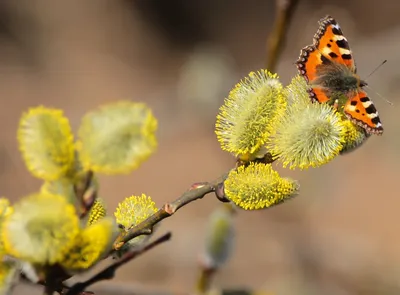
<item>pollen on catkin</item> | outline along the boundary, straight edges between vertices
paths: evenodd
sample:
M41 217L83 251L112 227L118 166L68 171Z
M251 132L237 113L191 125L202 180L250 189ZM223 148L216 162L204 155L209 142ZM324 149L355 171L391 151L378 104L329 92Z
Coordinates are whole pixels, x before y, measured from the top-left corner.
M28 170L36 177L46 180L54 180L65 175L74 163L74 151L73 136L68 119L64 116L62 111L57 109L51 109L40 106L38 107L29 109L29 111L23 114L20 120L17 135L20 150Z
M118 231L114 219L110 217L105 217L95 223L81 230L75 240L75 244L60 263L60 265L69 271L80 271L85 270L95 265L99 260L103 258L105 253L108 253L111 248L114 241L115 235Z
M88 215L87 225L91 225L97 222L105 217L107 213L105 205L102 199L96 199L93 204Z
M307 84L307 83L303 77L299 75L297 75L292 79L290 84L284 88L283 93L288 103L288 106L295 104L299 105L300 106L305 106L310 103L310 98L309 94L306 90L310 87Z
M360 146L368 139L370 135L361 127L353 123L349 120L345 119L343 119L343 124L345 131L343 147L340 152L340 154L342 154L350 152L354 150Z
M299 185L294 181L290 179L280 177L278 173L272 169L271 164L257 163L251 163L247 166L241 166L234 170L231 171L224 183L224 189L226 197L239 207L248 210L261 209L271 207L297 195Z
M276 160L282 163L284 167L306 169L310 167L317 167L327 163L340 153L343 147L345 132L343 121L339 113L332 107L327 104L312 103L306 99L307 91L304 83L303 87L298 80L294 79L287 91L291 94L289 105L282 119L276 127L277 132L269 141L266 146Z
M151 198L151 197L144 194L140 196L131 196L122 201L118 206L114 214L116 218L117 223L123 226L123 230L127 231L132 227L137 225L158 211L155 202ZM131 240L127 243L129 247L133 247L138 246L145 242L149 236L143 235L135 238Z
M9 200L7 198L1 197L0 200L0 233L3 229L3 220L13 212L13 208L10 204ZM0 234L0 257L5 254L4 243L2 238Z
M122 101L106 105L85 115L78 131L79 139L77 146L81 163L85 170L108 174L128 173L136 168L154 152L157 146L157 141L155 136L155 132L157 128L157 121L148 107L142 103L136 103L128 101Z
M7 262L4 262L0 263L0 294L10 294L14 284L15 284L19 275L19 270L15 263Z
M8 199L3 197L0 197L0 221L4 218L11 214L13 212L13 208L10 203Z
M252 72L245 78L238 83L231 91L221 107L217 116L215 132L222 149L232 153L237 156L249 157L246 155L256 153L263 146L269 136L275 132L275 125L284 112L286 107L286 100L282 93L283 88L276 74L272 74L265 70L261 70L257 72Z
M14 205L14 211L4 219L2 226L2 239L6 253L17 258L25 261L42 265L53 264L59 261L68 251L74 243L76 237L79 231L79 220L75 210L74 206L67 202L64 197L42 193L37 193L22 199Z

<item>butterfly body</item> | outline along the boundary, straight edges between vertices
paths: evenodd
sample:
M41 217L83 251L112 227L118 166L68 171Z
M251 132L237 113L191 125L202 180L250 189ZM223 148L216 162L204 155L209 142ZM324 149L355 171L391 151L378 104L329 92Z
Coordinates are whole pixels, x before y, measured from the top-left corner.
M355 123L364 128L367 133L382 134L383 128L377 111L373 103L362 88L368 84L360 78L356 72L356 67L347 39L343 36L343 32L335 20L331 16L327 16L320 20L320 27L315 35L313 44L302 49L299 58L296 63L300 74L305 78L310 87L308 91L312 101L322 103L337 104L346 117Z

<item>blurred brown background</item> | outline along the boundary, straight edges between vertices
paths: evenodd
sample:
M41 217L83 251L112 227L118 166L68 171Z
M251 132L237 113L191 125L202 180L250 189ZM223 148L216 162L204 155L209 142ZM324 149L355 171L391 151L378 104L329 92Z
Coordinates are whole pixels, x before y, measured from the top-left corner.
M111 212L123 197L144 192L152 196L159 205L175 198L194 182L214 179L233 165L234 158L220 150L213 128L218 108L232 86L249 72L264 67L266 58L266 39L271 30L275 14L275 1L228 1L142 0L138 1L108 0L67 1L37 0L2 0L0 4L0 91L1 97L0 120L0 193L14 200L39 188L40 182L28 174L19 154L15 137L19 117L26 108L40 104L64 109L75 131L84 112L106 102L122 99L147 102L159 120L159 147L157 153L132 174L125 176L101 176L101 193ZM215 287L234 288L252 288L279 294L398 294L400 250L398 182L399 145L398 97L400 93L400 22L398 18L400 2L389 0L374 1L368 0L299 0L277 70L285 85L297 72L294 63L302 47L311 43L321 17L329 13L339 21L352 47L361 77L365 77L386 58L389 62L367 80L372 88L368 90L379 111L385 130L383 137L373 136L360 150L338 158L321 168L304 171L291 171L278 168L282 175L294 177L301 182L301 195L292 201L267 211L249 212L241 211L236 218L236 240L234 256L215 278ZM163 223L159 232L173 230L173 240L120 269L115 280L95 286L98 290L111 284L120 288L142 287L173 292L191 292L197 276L197 257L202 250L207 218L219 202L211 196L191 204ZM388 105L376 92L395 104ZM19 288L19 293L30 293L30 289Z

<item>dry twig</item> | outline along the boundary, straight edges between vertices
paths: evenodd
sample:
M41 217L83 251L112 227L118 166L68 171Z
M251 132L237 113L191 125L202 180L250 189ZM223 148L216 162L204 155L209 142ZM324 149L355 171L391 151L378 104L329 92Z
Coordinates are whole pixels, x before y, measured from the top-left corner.
M207 194L215 191L220 184L224 181L227 175L223 175L223 176L219 178L212 182L196 183L191 186L190 189L185 192L177 199L171 203L167 203L160 209L155 213L139 224L131 228L128 232L124 234L119 236L114 244L114 249L117 250L121 248L125 243L140 235L148 235L153 232L153 228L156 224L162 220L171 216L179 209L184 206L196 200L203 198Z
M126 253L123 257L116 262L112 264L89 279L83 282L74 284L64 295L75 295L82 294L86 288L95 283L100 281L112 279L115 275L115 271L121 266L125 264L140 255L150 250L156 246L167 241L171 238L171 233L169 232L159 238L140 249Z
M216 190L226 178L227 174L211 182L195 183L175 201L166 204L154 214L136 226L132 227L128 232L119 236L114 244L114 250L120 249L125 243L138 236L151 234L155 225L162 220L171 216L182 207L196 200L204 197L205 195L216 191ZM138 251L129 252L122 257L122 258L88 280L74 285L68 289L65 295L75 295L80 294L89 286L99 281L112 279L117 268L133 259L139 255L153 248L153 247L170 239L171 235L172 234L168 233Z
M267 39L267 52L266 67L270 72L275 72L276 65L280 56L281 51L286 39L287 31L291 21L293 13L299 1L300 0L276 0L276 16L272 32Z

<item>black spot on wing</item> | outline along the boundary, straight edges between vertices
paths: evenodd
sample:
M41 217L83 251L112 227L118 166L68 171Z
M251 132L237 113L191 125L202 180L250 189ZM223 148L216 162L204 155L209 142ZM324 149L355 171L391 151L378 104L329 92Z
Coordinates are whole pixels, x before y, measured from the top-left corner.
M332 45L329 43L327 45L328 48L331 48Z
M369 101L370 99L367 97L362 97L361 96L360 101L364 103L365 102Z
M371 120L372 122L372 123L376 124L380 123L380 121L379 117L376 117Z
M323 55L321 55L321 60L323 64L329 64L330 62L330 60L326 57Z
M336 43L338 46L339 47L343 49L347 49L349 50L350 48L348 43L346 39L344 38L340 40L335 41L337 42Z
M356 106L357 105L357 101L353 101L355 100L351 101L351 103L350 103L352 106Z
M369 114L372 114L377 112L377 111L374 105L372 104L366 108L366 112Z
M343 35L343 34L340 28L332 27L332 32L336 35Z
M347 60L351 60L352 58L351 54L343 54L341 55L342 59Z
M331 58L336 58L339 56L334 52L330 52L329 55Z

